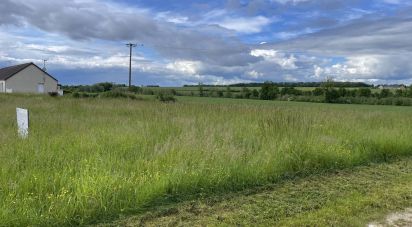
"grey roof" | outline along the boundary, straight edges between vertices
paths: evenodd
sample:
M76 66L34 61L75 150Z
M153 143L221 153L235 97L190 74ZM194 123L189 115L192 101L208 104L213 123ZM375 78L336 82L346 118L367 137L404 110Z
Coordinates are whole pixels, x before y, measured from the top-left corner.
M0 69L0 80L6 80L14 75L28 67L28 66L33 65L37 67L40 70L44 72L43 70L33 63L24 63L26 64L22 64L8 67ZM45 73L53 79L57 81L57 79L56 79L46 72Z

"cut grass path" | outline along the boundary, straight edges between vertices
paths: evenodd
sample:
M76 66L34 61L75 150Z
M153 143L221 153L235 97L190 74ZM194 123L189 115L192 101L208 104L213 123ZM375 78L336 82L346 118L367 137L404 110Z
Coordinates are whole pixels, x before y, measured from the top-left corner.
M369 223L384 223L385 216L393 212L401 212L412 205L412 158L406 158L395 162L376 164L333 172L286 180L266 187L211 197L199 198L186 201L159 205L154 209L132 217L125 217L117 221L99 226L183 226L225 225L270 226L365 226ZM405 226L412 225L412 223L405 223Z

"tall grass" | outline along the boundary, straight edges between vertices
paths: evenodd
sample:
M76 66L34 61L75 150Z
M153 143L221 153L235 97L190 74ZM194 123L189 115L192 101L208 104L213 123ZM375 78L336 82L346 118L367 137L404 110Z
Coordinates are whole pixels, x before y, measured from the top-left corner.
M136 212L160 200L198 193L204 194L236 190L272 182L287 177L387 160L393 157L412 154L412 108L314 104L270 102L241 102L233 103L181 102L170 104L152 101L140 101L125 99L86 99L54 98L38 96L4 96L0 97L0 225L12 226L39 225L71 225L86 224L112 218L124 213ZM15 121L15 106L29 108L31 116L30 137L25 140L18 139Z

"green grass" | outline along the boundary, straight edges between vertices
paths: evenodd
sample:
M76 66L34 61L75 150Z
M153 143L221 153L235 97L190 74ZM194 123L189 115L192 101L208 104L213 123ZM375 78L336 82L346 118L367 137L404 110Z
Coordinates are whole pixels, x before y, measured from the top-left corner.
M412 108L351 105L336 105L262 101L181 97L176 104L166 104L150 100L53 98L40 96L18 95L0 95L0 126L0 225L11 226L42 225L81 225L116 219L120 215L133 214L154 206L159 202L199 195L209 195L242 190L272 183L284 179L390 160L394 157L412 155ZM16 106L29 108L31 120L30 137L26 140L17 139L15 119Z
M365 226L369 223L384 223L385 216L392 212L399 212L412 205L412 158L407 158L390 163L376 164L324 174L317 174L307 177L290 179L279 183L233 193L229 193L202 198L194 199L178 203L164 204L142 214L129 217L125 217L110 223L97 225L102 226L346 226Z

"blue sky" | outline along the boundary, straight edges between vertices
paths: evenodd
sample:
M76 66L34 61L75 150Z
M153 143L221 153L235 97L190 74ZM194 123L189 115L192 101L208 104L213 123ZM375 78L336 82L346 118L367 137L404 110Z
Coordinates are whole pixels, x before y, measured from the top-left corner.
M107 81L127 84L128 72L128 50L124 44L130 41L144 45L134 49L132 83L138 85L148 85L179 86L185 84L196 84L200 82L210 84L226 84L242 82L279 81L320 81L330 76L339 81L361 81L374 84L387 83L401 83L410 84L412 80L412 65L410 61L412 54L412 1L403 0L340 0L211 0L207 1L125 0L118 1L104 0L71 0L66 1L26 0L1 0L0 5L0 67L27 62L42 64L42 59L48 59L47 69L63 84L89 84Z

